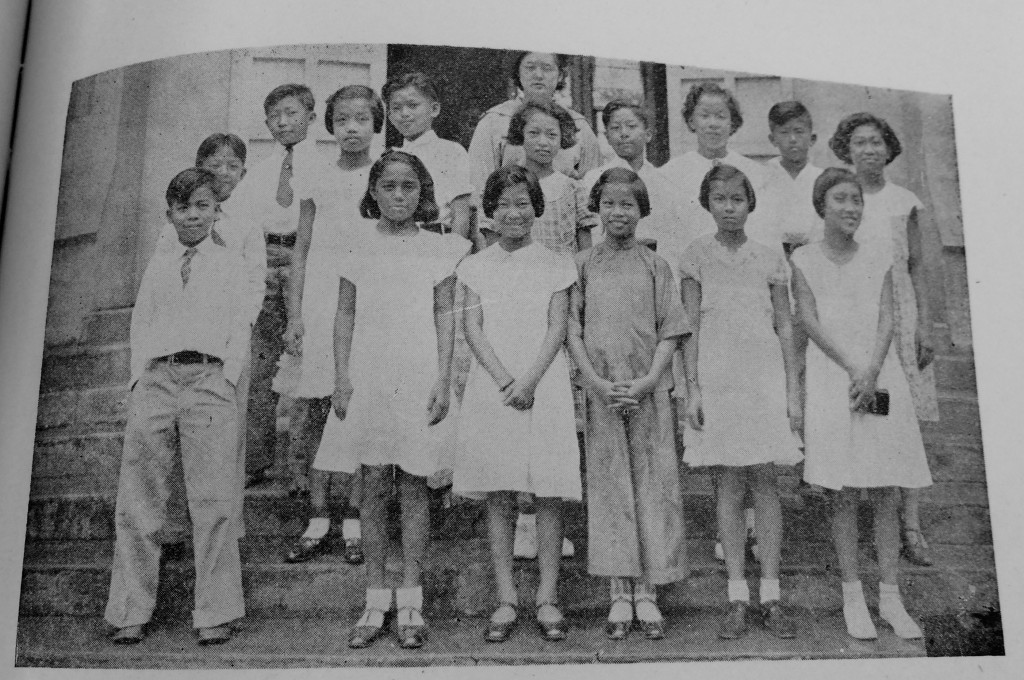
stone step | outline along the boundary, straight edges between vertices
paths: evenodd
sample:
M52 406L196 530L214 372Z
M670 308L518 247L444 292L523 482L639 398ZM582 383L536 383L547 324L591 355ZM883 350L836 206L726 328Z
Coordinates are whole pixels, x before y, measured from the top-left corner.
M70 493L49 489L55 493L33 493L29 504L27 534L28 540L91 540L112 538L116 489L109 488L98 492ZM932 540L961 545L990 545L992 541L986 489L984 482L939 482L925 491L921 504L922 523ZM249 489L246 496L245 519L247 531L254 536L294 536L303 531L307 510L303 502L289 497L279 487ZM803 493L783 496L783 515L787 531L805 539L829 541L826 503L814 495ZM437 501L431 510L433 531L439 536L470 538L485 535L484 509L480 502L464 501L443 510ZM709 475L701 474L687 484L689 488L704 486L686 494L684 505L689 536L709 539L716 531L715 507ZM566 503L566 533L577 538L586 533L585 509L581 503ZM337 500L331 509L332 516L341 517L341 509ZM861 507L866 516L871 513L865 502ZM433 499L440 502L441 494L435 494ZM81 487L81 482L75 479L74 486Z
M85 320L82 344L94 346L129 342L132 307L99 311L92 314Z
M267 617L359 616L365 584L365 568L346 564L338 553L305 564L289 565L282 560L286 545L283 541L243 540L243 578L249 615ZM29 546L22 577L21 616L102 616L110 582L111 545L105 541ZM991 548L939 545L934 548L936 564L932 567L916 567L901 561L901 586L907 609L920 615L965 611L999 610L993 552ZM495 592L487 540L475 539L463 541L433 541L422 578L430 616L451 617L486 614L495 606ZM834 611L843 606L835 555L830 543L786 544L780 578L784 603L813 610ZM687 543L692 573L686 580L660 588L659 600L667 611L725 608L727 577L724 564L713 558L713 540L692 540ZM587 574L585 541L578 541L576 557L563 560L559 597L565 612L583 616L606 611L608 604L607 580ZM159 610L161 617L186 618L192 606L193 566L189 557L163 564ZM868 540L861 547L861 573L870 604L877 600L877 566ZM521 602L530 602L537 585L536 561L516 561L516 574ZM393 544L387 570L391 577L401 578L400 547ZM758 567L749 561L747 574L756 595Z
M85 347L78 345L48 349L43 356L40 391L41 395L52 392L58 392L112 385L127 385L130 378L130 350L127 342Z
M600 617L572 618L566 640L556 643L543 642L525 619L506 644L487 644L483 639L484 619L432 619L429 640L421 650L402 650L389 634L368 649L352 650L345 644L355 617L320 617L313 619L248 618L240 622L235 638L223 646L199 647L187 622L154 622L144 643L134 646L114 646L106 639L107 627L100 620L69 617L23 617L19 623L15 664L21 666L77 668L208 669L470 666L708 661L756 659L844 659L918 657L926 655L926 642L898 639L884 623L879 622L877 641L857 641L847 635L841 613L793 610L799 632L794 640L778 640L755 624L740 640L724 641L716 637L721 611L670 612L664 641L647 641L635 632L622 642L607 641ZM929 620L924 621L924 632L930 641Z

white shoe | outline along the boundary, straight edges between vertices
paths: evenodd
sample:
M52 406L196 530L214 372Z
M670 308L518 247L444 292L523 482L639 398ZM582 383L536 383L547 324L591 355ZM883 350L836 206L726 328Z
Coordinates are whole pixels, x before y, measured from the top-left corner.
M562 558L569 558L574 557L575 551L573 543L567 538L563 538L562 549Z
M535 515L520 515L517 521L515 535L513 553L515 558L522 559L535 559L538 551L536 529L536 524Z

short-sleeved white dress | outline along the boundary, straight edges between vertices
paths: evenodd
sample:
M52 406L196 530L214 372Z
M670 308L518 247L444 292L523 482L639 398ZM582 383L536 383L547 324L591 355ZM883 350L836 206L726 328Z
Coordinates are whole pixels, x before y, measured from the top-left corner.
M769 284L788 284L788 267L781 252L749 239L735 251L730 251L715 238L715 233L695 238L684 253L680 263L681 276L700 282L702 295L700 314L698 371L703 403L704 423L702 432L688 428L684 432L684 462L693 466L723 465L744 466L771 462L792 466L802 459L797 440L789 427L785 371L779 338L774 329L774 314Z
M428 426L428 401L439 372L433 306L434 288L453 273L459 260L470 250L470 242L457 235L438 235L421 229L411 237L387 236L372 228L365 238L353 241L337 261L337 272L356 286L356 308L349 371L353 392L344 422L331 412L313 466L317 470L353 473L359 465L397 465L410 474L427 477L437 471L452 442L448 431L454 418L448 417L435 426Z
M494 380L478 362L472 367L460 415L452 489L462 496L479 497L487 492L508 490L534 493L542 497L581 498L581 483L572 392L564 350L560 350L537 386L533 408L524 412L505 406ZM535 242L510 253L496 243L463 261L457 269L458 280L480 296L484 322L483 331L501 362L513 377L523 375L535 361L546 334L549 304L553 293L567 289L578 279L574 261Z
M908 384L900 365L895 344L891 345L877 380L877 388L890 391L889 415L883 416L850 411L849 391L850 379L846 371L830 359L812 341L807 352L805 426L806 456L804 477L807 482L834 489L891 486L914 488L930 486L931 478ZM868 364L876 343L881 292L886 272L892 267L891 252L879 243L863 243L852 259L840 266L825 257L819 242L795 250L792 261L803 275L815 297L818 318L824 330L856 360Z

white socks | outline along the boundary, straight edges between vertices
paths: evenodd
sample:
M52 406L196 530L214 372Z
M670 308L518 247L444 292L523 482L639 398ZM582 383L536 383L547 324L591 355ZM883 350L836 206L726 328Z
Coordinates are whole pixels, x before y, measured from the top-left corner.
M633 610L632 601L633 595L630 580L626 578L612 577L610 580L610 595L612 603L607 620L612 623L629 622L633 620Z
M314 539L321 539L326 535L330 528L330 519L322 517L315 517L310 519L308 527L301 538Z
M421 614L423 603L423 594L421 586L413 587L399 588L395 590L396 602L396 607L398 612L397 623L400 626L421 626L425 624Z
M343 519L342 524L342 536L344 540L355 539L361 539L361 523L360 519Z
M730 579L727 586L728 592L728 598L730 602L739 601L746 602L750 602L749 588L746 579L734 580Z
M893 629L897 636L908 639L921 638L923 634L920 628L913 620L906 611L900 597L898 585L880 583L879 614Z
M663 618L661 613L656 604L656 588L652 585L643 580L634 580L634 607L638 620L645 622L660 622Z
M780 588L778 579L766 579L762 578L760 581L759 596L759 600L761 604L780 600Z
M877 632L869 614L864 597L861 583L859 580L851 583L843 582L842 587L844 604L843 612L848 632L852 637L859 639L877 639Z
M366 591L366 607L363 614L356 625L359 626L370 626L379 627L383 625L384 617L385 613L390 611L392 602L392 589L367 589Z

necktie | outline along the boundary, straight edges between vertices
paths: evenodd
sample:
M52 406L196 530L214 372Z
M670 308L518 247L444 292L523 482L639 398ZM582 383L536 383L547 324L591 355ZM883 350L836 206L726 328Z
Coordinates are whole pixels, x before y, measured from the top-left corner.
M187 285L191 270L191 260L197 252L197 247L188 247L185 252L183 258L183 262L181 268L181 275L183 288Z
M294 196L293 191L290 185L290 180L293 175L293 146L287 146L285 156L282 163L276 198L278 204L283 207L287 208L292 204Z

